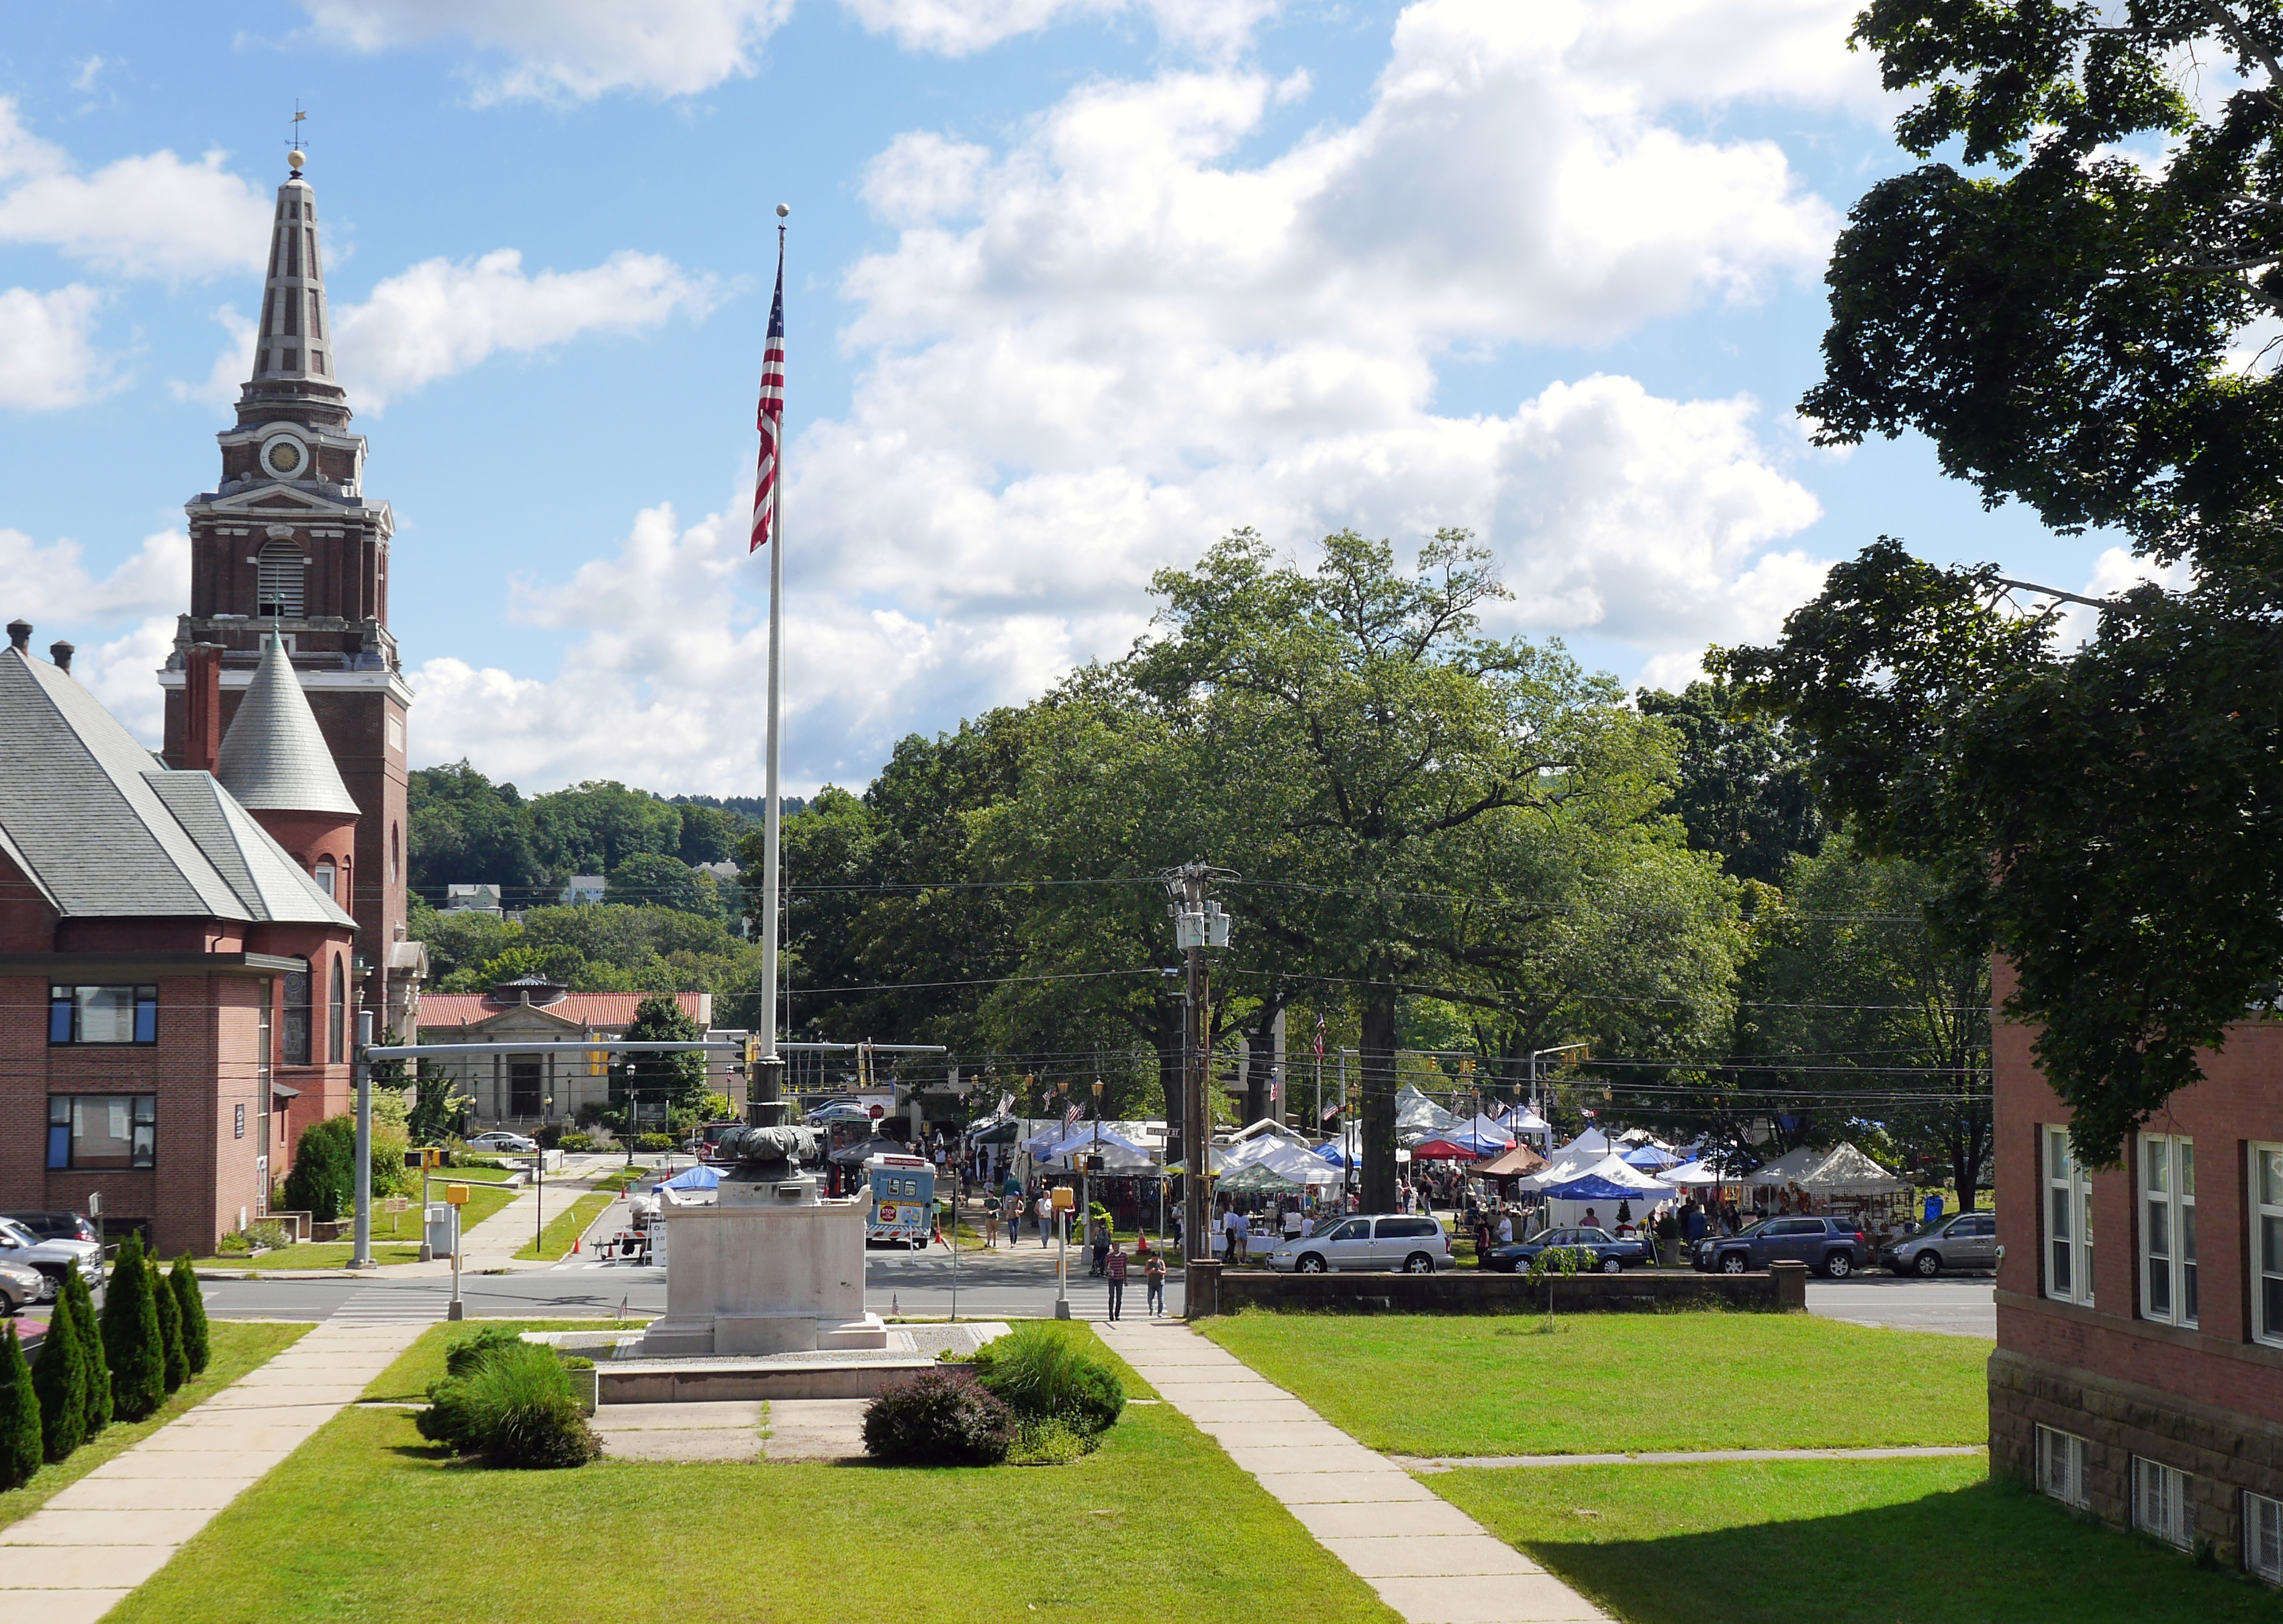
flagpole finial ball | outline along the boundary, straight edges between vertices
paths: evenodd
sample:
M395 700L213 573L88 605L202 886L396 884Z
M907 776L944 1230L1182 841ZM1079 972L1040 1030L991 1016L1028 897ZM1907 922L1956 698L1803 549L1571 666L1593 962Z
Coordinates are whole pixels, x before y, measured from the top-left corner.
M789 216L791 211L789 205L781 203L776 206L775 212L777 215L781 220Z
M306 153L297 147L288 153L289 167L297 171L305 167L307 161Z

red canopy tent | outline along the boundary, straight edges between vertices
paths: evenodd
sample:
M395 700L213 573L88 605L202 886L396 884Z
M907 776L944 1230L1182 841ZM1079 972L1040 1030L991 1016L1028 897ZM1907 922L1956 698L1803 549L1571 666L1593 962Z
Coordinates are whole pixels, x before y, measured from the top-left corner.
M1410 1154L1414 1161L1473 1161L1477 1159L1473 1152L1445 1139L1430 1139L1413 1147Z

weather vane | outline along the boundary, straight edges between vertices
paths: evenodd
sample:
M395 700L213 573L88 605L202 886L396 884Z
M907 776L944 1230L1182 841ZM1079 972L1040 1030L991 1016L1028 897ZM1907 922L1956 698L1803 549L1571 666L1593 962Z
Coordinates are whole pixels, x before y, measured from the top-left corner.
M297 98L289 133L289 165L292 178L300 178L302 166L306 163L306 143L302 138L300 128L308 116Z

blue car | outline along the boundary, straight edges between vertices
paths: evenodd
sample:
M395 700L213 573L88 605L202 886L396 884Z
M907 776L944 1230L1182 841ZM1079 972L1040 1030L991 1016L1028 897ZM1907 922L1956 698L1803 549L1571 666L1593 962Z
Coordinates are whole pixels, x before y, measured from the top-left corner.
M1586 1253L1585 1269L1614 1274L1624 1268L1641 1266L1652 1260L1648 1246L1643 1239L1617 1238L1599 1228L1548 1228L1522 1241L1492 1247L1484 1259L1484 1268L1509 1272L1525 1272L1539 1254L1552 1248L1574 1247Z

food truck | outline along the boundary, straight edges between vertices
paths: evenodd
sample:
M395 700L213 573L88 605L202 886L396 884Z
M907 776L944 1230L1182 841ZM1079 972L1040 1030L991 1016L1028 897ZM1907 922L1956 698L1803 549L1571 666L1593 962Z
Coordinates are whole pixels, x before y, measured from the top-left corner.
M935 1169L930 1162L916 1156L883 1153L869 1157L865 1163L871 1202L866 1227L866 1244L901 1244L916 1251L928 1247L933 1229Z

